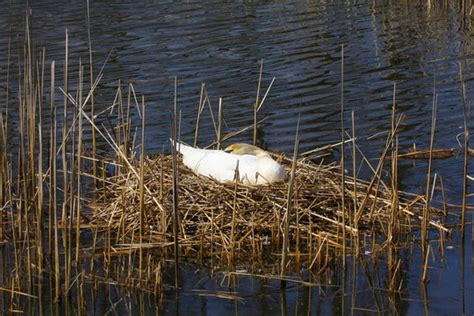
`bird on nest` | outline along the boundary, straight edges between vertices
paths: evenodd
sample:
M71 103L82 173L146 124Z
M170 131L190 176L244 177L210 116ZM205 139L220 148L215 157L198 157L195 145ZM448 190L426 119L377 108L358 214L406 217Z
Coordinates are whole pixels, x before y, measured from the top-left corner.
M284 167L277 162L265 151L253 145L242 143L235 143L225 148L225 150L213 150L196 148L177 142L177 150L183 157L183 163L197 174L211 178L219 182L230 182L234 181L237 174L240 182L246 184L270 184L285 181L288 176Z

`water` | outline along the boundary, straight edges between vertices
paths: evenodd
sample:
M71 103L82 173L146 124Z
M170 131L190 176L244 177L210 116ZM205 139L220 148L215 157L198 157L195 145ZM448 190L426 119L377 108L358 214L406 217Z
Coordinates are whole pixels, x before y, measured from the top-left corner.
M252 107L256 94L260 60L264 60L262 91L266 90L274 76L275 81L258 118L268 118L260 125L258 141L262 146L274 151L292 152L297 119L300 114L301 151L337 142L340 138L341 45L344 45L344 98L346 126L350 126L350 112L354 110L359 146L371 161L379 156L385 142L385 135L366 140L370 136L389 129L395 83L397 110L406 116L399 139L401 152L409 150L414 142L420 148L429 148L433 86L439 99L435 148L458 147L456 135L462 131L463 117L459 68L463 68L467 100L473 100L473 46L471 17L462 13L466 10L459 2L445 1L404 1L230 1L226 2L120 1L91 1L91 35L96 74L110 52L99 90L103 99L112 102L114 90L120 80L133 83L138 94L146 95L147 113L146 151L151 154L161 152L169 137L170 111L173 103L174 77L178 77L178 102L182 115L181 135L185 141L192 142L201 82L205 82L215 111L218 97L223 97L225 132L239 129L253 123ZM173 300L165 304L165 311L202 314L221 312L247 314L287 313L338 314L342 308L347 312L349 297L341 308L341 289L325 289L296 287L282 293L276 285L268 287L257 280L247 279L240 282L239 291L246 300L242 303L184 293L177 305ZM61 79L65 29L69 30L71 67L76 67L80 60L88 62L88 45L85 1L33 1L30 17L36 47L46 47L47 60L57 60L59 83ZM465 255L461 257L459 233L455 232L448 242L444 260L436 252L427 287L428 309L431 314L474 313L474 282L471 231L469 226ZM12 42L11 79L15 81L16 68L25 19L25 2L1 0L0 23L0 110L6 111L5 97L9 33ZM394 304L401 314L417 315L424 311L423 294L420 285L420 252L415 248L403 263L404 277L404 299ZM442 176L449 201L460 204L462 193L462 156L434 162L433 171ZM426 162L400 161L400 189L423 193L427 167ZM196 275L190 267L183 281L186 288L193 288L201 280L200 287L207 289L215 288L217 281L208 275ZM207 144L216 137L206 110L200 132L200 144ZM372 295L363 292L357 298L357 306L375 309ZM250 131L237 139L249 142L252 136ZM13 88L10 92L10 107L16 103ZM338 159L336 151L328 160ZM11 112L13 126L17 114ZM105 108L111 104L98 104L99 108ZM464 259L464 276L460 271ZM12 135L11 144L18 142ZM105 152L108 145L100 144Z

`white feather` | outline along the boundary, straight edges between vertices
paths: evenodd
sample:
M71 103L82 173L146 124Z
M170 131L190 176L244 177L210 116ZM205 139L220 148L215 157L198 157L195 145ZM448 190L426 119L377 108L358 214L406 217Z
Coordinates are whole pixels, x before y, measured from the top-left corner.
M279 164L269 156L238 155L219 150L211 150L195 148L179 143L177 145L177 151L183 155L183 163L195 173L212 178L219 182L227 182L234 181L236 167L238 164L239 178L242 183L253 184L265 184L283 181L286 179L287 175L284 167Z

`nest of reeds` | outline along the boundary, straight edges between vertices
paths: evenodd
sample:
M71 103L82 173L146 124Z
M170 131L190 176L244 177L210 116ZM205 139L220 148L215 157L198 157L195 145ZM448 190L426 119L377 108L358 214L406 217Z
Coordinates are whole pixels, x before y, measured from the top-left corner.
M223 184L195 174L179 162L178 204L180 257L203 264L212 259L213 263L250 265L254 263L266 264L279 262L282 247L285 242L284 226L287 209L289 214L288 241L291 256L304 260L311 267L315 264L325 265L328 255L340 252L352 253L369 248L372 252L377 239L380 246L404 227L415 228L420 226L425 197L392 192L380 181L364 182L344 175L344 186L340 169L337 165L320 165L300 159L296 164L293 191L289 200L289 184L251 186L238 183ZM143 187L140 183L140 161L133 161L126 167L119 167L115 175L106 179L105 184L99 191L99 204L94 204L93 222L98 226L116 233L116 249L127 247L133 248L152 249L166 255L173 254L173 172L171 156L161 155L156 157L144 159ZM280 160L290 171L291 161L280 156ZM427 223L439 229L445 229L433 220Z

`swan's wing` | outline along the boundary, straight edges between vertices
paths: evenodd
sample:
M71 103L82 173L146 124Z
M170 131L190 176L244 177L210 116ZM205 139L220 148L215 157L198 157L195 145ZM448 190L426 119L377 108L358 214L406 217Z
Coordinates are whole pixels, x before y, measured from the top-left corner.
M199 161L196 161L195 168L195 172L213 178L218 181L221 182L233 181L237 164L239 157L236 155L228 153L221 151L215 151L213 150L200 158Z
M242 183L253 184L262 184L283 181L286 177L286 173L285 169L271 158L267 157L259 157L252 155L237 155L218 150L211 150L195 148L180 143L177 147L178 151L183 155L183 162L188 168L192 169L195 173L212 178L220 182L225 182L234 181L235 171L238 161L239 165L239 178Z
M285 168L270 157L259 157L257 163L257 171L258 176L257 180L257 184L263 184L279 182L286 181L287 175Z
M232 154L219 150L210 150L195 148L181 144L178 149L183 156L183 163L189 168L198 174L213 178L218 181L221 182L233 181L237 164L237 163L243 156Z
M257 157L253 155L238 155L239 165L239 173L240 181L243 183L252 184L256 184L257 182L257 176L256 178L257 170Z

